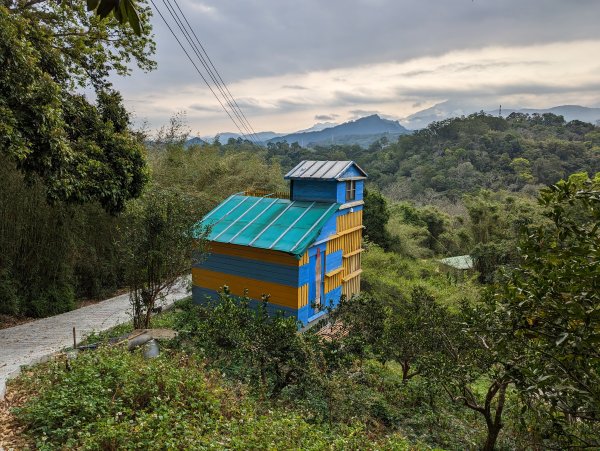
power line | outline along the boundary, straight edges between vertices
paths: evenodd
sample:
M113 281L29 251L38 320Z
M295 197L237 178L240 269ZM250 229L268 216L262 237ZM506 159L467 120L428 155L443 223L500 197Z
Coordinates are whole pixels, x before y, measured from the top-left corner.
M236 110L230 109L238 117L237 121L233 118L221 100L208 81L200 72L197 65L194 64L208 88L209 88L222 107L226 112L238 130L245 139L248 139L245 132L242 130L243 125L235 111ZM174 11L170 5L163 1L169 13L174 21L180 32L182 32L185 39L191 47L193 52L198 56L198 52L190 36L182 27L182 22L175 16ZM206 70L206 63L199 58L199 59ZM186 52L188 58L192 59L190 55ZM163 15L160 16L165 20ZM241 124L242 128L241 129L239 124ZM182 43L177 39L180 44ZM172 29L170 28L173 34ZM154 4L155 8L156 4Z
M188 52L185 47L175 33L154 1L155 0L150 0L150 1L169 30L183 51L198 73L213 95L217 100L225 112L234 124L242 136L247 139L247 137L238 124L224 105L219 97L212 88L210 84L204 76ZM249 139L251 142L253 141Z
M187 25L194 37L212 70L208 67L206 67L207 71L211 74L211 77L229 103L232 109L237 110L243 119L243 121L247 126L257 141L259 139L250 123L224 81L201 42L188 21L186 16L181 9L177 1L178 0L172 0L181 14Z
M242 127L250 136L252 133L224 91L222 86L221 86L205 60L195 44L190 34L185 27L181 19L170 2L169 0L163 0L163 2L168 9L169 13L174 20L179 30L183 33L185 38L200 61L204 68L223 97L231 110L237 118ZM254 139L250 138L250 139L254 144L259 145ZM186 19L182 11L181 13L184 19Z
M235 99L231 93L227 85L216 68L206 50L200 41L198 37L192 28L185 15L182 11L178 4L177 0L173 0L178 9L183 17L188 27L194 36L200 47L218 78L229 96L237 108L247 124L256 139L259 140L257 135L253 128Z

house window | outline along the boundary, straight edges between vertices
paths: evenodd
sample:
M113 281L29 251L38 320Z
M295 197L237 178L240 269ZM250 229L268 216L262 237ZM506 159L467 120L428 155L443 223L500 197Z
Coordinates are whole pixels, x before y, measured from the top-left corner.
M346 181L346 202L355 200L356 190L356 181L354 180L349 180L351 181Z

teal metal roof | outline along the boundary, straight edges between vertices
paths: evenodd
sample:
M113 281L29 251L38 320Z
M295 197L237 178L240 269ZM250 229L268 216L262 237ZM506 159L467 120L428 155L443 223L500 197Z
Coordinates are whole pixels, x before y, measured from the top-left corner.
M207 239L211 241L280 251L297 255L302 255L319 234L321 229L328 219L336 213L340 204L332 203L301 201L291 201L286 199L232 195L207 214L198 225L211 227L210 233Z

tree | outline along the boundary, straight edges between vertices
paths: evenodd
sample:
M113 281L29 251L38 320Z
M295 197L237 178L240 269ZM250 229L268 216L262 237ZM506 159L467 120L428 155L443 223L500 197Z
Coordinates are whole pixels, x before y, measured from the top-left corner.
M438 381L453 402L461 404L466 408L478 413L484 418L487 430L487 434L482 449L486 451L491 451L495 448L498 437L503 427L502 419L507 398L508 387L514 382L514 372L513 365L519 350L501 332L503 325L493 308L493 303L488 301L474 307L463 303L458 314L452 317L448 316L446 327L441 336L441 351L429 362L428 375Z
M520 264L517 270L507 273L496 289L497 311L505 316L506 336L518 339L520 348L527 357L520 368L519 385L532 396L542 398L564 415L594 422L600 421L600 221L600 176L591 181L586 174L576 174L542 191L539 199L551 224L525 229L519 245Z
M124 223L119 245L121 249L126 281L130 289L130 299L133 311L134 328L148 328L152 312L158 300L167 293L190 268L192 262L201 259L204 252L206 230L195 229L195 224L200 216L189 197L172 190L156 188L130 204L123 220Z
M134 1L132 0L87 0L87 7L88 11L94 11L101 18L105 18L112 12L116 20L121 24L129 23L136 34L141 35L143 27Z
M0 152L9 157L30 180L37 177L45 184L47 197L50 202L64 201L77 203L99 201L106 210L114 213L123 210L126 201L139 195L147 177L143 146L128 129L130 119L122 106L120 96L111 90L108 76L111 71L125 76L129 71L128 63L134 60L140 68L148 70L156 65L148 57L155 50L147 28L138 36L132 30L121 27L114 18L107 21L87 14L83 5L79 3L35 1L24 3L15 1L0 7ZM95 106L84 97L73 93L75 87L92 86L98 96ZM141 15L147 17L150 11L143 9Z
M392 238L390 234L386 229L386 225L390 217L390 213L385 198L377 190L365 190L364 195L364 203L365 201L363 221L365 226L365 235L372 241L381 246L384 250L389 250L392 243Z
M396 305L390 308L384 325L383 342L383 359L388 360L394 360L401 366L403 382L407 381L420 373L418 366L420 360L429 358L430 354L438 352L439 347L447 321L448 313L445 308L439 305L432 296L427 293L422 287L415 287L408 299L399 299Z
M329 316L332 330L341 329L345 333L339 334L337 344L340 352L358 357L362 359L369 355L381 356L382 350L386 312L385 302L380 298L366 293L349 298L343 296L335 309L330 312Z

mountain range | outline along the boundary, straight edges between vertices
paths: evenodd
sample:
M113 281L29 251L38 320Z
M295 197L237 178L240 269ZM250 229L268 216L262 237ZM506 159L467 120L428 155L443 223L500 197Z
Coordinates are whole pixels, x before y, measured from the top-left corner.
M292 143L297 142L303 147L310 147L321 144L351 144L368 145L381 137L385 136L392 138L411 132L396 121L382 118L375 114L317 131L298 132L273 138L268 142L285 142Z
M280 134L272 132L259 132L253 135L258 142L265 145L269 143L286 142L290 144L297 142L304 147L310 147L315 145L336 144L358 144L366 147L383 136L392 139L411 132L396 121L382 118L375 114L337 125L330 122L319 123L309 128L289 134ZM226 132L217 135L221 143L226 143L230 138L237 139L242 135L236 133ZM192 138L185 144L190 145L207 141L211 142L214 138L208 136L201 138Z
M424 128L432 122L447 119L453 117L465 116L476 112L483 111L489 114L507 116L513 112L518 112L531 114L538 113L536 114L552 113L558 115L562 115L567 122L575 119L595 124L600 120L600 108L593 108L576 105L563 105L544 109L522 108L506 108L494 107L487 105L478 105L474 103L451 101L449 100L419 111L399 121L406 127L414 130Z
M489 105L485 106L464 102L446 101L417 112L398 121L383 118L375 114L340 124L329 122L318 123L309 128L288 134L269 131L259 132L253 135L259 143L265 145L269 143L286 142L290 144L297 142L303 147L312 147L316 145L339 144L356 144L367 147L372 143L383 137L394 139L403 134L407 134L414 130L423 128L432 122L459 116L464 116L480 111L495 115L501 114L504 118L513 112L536 114L552 113L563 116L566 121L579 120L595 124L600 124L600 108L593 108L576 105L564 105L543 109L521 108L511 108L493 109ZM187 141L186 145L200 144L213 141L213 137L206 136L192 138ZM221 143L226 143L230 138L237 139L242 135L235 133L227 132L218 134Z

